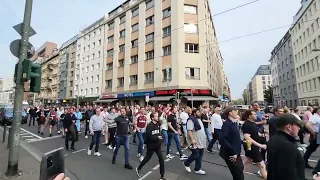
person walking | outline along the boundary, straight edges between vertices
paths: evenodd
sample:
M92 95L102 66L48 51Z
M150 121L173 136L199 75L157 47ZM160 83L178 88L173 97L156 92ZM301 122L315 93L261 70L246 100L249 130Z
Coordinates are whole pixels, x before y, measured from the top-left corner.
M75 124L76 119L77 119L73 113L74 113L74 109L72 108L70 108L68 113L64 115L63 124L64 130L66 134L65 139L65 146L67 151L69 151L69 141L71 141L71 150L74 151L75 151L75 147L74 146L77 139L76 129Z
M89 123L90 135L92 136L92 140L88 149L87 155L88 154L90 156L94 145L95 147L95 151L94 155L97 156L101 156L100 152L99 154L99 149L100 139L102 132L104 123L103 118L104 117L100 114L101 112L101 110L100 109L96 109L96 114L91 117Z
M116 160L117 154L121 145L123 145L125 150L125 168L130 170L134 168L129 164L129 138L128 133L130 121L129 120L126 116L126 110L123 108L122 107L120 111L121 115L115 118L114 120L117 125L116 133L115 138L116 143L116 147L114 150L112 162L112 164L116 164Z
M191 148L192 153L184 163L183 163L187 172L191 172L190 164L194 161L195 161L194 173L202 175L205 175L205 171L201 170L202 163L201 163L204 151L204 148L206 148L207 137L206 133L205 128L201 119L201 115L200 111L196 109L194 110L189 109L189 114L191 114L188 119L187 124L187 132L188 130L187 136L188 134L187 141L188 139L190 146L191 144L190 150Z
M164 160L161 149L162 139L162 137L160 131L160 125L158 117L158 113L151 113L150 116L151 122L147 125L146 130L145 139L146 139L145 143L147 147L146 157L143 160L140 164L139 167L136 168L136 172L138 177L142 177L141 174L141 170L145 164L149 162L149 161L152 157L154 152L157 154L159 162L160 168L160 176L161 174L160 180L165 180L164 176L165 172L164 165Z
M90 132L89 127L89 123L91 118L94 114L94 110L91 104L90 106L87 107L89 107L85 112L85 138L88 138L88 135L87 137L89 130Z
M213 146L219 138L221 135L221 130L223 123L223 121L220 114L221 114L221 109L220 107L216 107L213 114L210 119L211 121L211 129L212 137L213 137L209 144L207 148L207 152L212 153L214 153L213 149L212 151Z

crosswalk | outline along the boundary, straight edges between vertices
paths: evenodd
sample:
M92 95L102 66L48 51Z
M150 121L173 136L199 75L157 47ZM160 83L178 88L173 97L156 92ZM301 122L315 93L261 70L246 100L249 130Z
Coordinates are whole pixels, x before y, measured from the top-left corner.
M35 140L41 139L43 138L39 136L26 130L22 128L21 129L20 136L21 140L23 140L27 142L31 142Z

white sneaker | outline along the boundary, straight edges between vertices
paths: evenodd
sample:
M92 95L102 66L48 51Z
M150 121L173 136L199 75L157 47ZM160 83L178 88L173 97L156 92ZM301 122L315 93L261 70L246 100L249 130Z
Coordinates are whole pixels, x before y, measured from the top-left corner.
M87 139L88 137L86 134L85 138Z
M201 170L196 171L194 173L196 174L205 175L205 171Z
M144 158L144 156L142 154L139 158L139 161L142 162Z
M137 158L140 158L141 156L141 154L139 152L137 155Z
M87 154L90 155L91 155L92 152L93 151L88 148Z
M107 146L108 149L112 150L113 149L111 145Z
M188 156L187 156L184 154L180 156L180 160L184 160L188 159Z
M95 151L94 156L98 156L98 157L102 155L98 152L96 152Z
M191 172L191 168L187 166L183 163L184 167L185 167L186 171L190 173Z
M57 134L60 134L61 132L62 131L57 131Z
M173 159L175 157L169 154L165 157L168 159Z

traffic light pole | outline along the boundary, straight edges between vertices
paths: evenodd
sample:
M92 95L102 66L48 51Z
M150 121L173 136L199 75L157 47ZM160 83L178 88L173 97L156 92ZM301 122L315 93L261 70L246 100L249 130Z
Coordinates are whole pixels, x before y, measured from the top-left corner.
M9 176L14 176L18 174L19 151L20 143L20 128L22 117L22 105L24 89L24 84L22 81L22 73L23 67L22 63L27 57L27 53L29 37L32 8L33 0L26 0L25 8L24 17L22 28L22 33L19 54L19 59L18 63L17 72L15 91L14 107L14 111L13 120L9 136L9 143L10 141L8 164L6 175Z

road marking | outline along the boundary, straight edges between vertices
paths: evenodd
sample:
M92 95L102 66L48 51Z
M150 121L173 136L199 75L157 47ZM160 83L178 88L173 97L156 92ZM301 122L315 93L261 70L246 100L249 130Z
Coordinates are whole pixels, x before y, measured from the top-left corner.
M65 157L69 155L67 154L64 155Z
M74 154L85 150L87 149L80 149L80 150L72 152Z
M159 164L157 165L153 168L153 170L157 170L159 168Z
M25 135L29 135L29 133L20 133L21 136Z
M257 176L259 176L259 177L261 176L255 173L247 172L243 172L246 174Z
M169 158L165 159L165 162L168 162L176 156L171 157L173 158Z
M41 139L43 138L39 136L26 130L22 128L21 129L21 130L26 132L34 136L35 137L39 138L37 139Z
M24 141L28 142L33 140L37 140L35 139L27 139Z
M28 138L33 137L35 136L21 136L21 138Z
M56 136L49 137L38 139L36 139L32 141L30 141L30 143L35 142L37 142L47 140L58 138L63 136L62 135L58 135Z
M143 180L144 179L152 173L152 171L150 171L148 172L140 178L137 180Z

